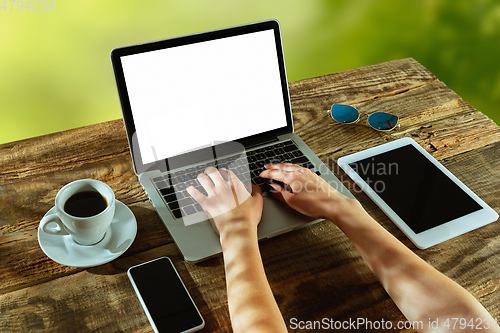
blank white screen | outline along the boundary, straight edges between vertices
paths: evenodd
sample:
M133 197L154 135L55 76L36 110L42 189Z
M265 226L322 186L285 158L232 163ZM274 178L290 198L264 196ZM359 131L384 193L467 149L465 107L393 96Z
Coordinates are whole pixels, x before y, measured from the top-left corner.
M286 117L273 29L248 34L126 56L121 59L142 158L144 164L167 158L221 141L230 141L286 126Z

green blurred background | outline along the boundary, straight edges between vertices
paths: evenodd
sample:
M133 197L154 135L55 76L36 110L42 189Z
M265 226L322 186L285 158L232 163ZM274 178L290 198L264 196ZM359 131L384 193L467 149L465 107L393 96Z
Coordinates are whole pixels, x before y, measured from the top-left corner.
M399 0L379 1L367 0L333 1L322 0L285 1L255 0L242 1L228 0L130 1L94 1L54 0L54 10L34 12L24 8L19 12L18 0L10 12L12 1L6 1L7 10L0 8L0 143L12 141L119 118L121 113L109 59L110 50L116 47L272 18L278 19L281 23L288 77L289 82L400 58L412 57L419 61L465 100L500 124L500 2L491 0Z

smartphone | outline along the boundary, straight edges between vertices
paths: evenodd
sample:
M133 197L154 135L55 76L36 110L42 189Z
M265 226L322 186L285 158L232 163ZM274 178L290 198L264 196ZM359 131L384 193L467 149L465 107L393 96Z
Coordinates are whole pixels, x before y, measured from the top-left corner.
M146 314L155 332L160 333L165 333L194 332L204 328L205 322L182 281L171 260L167 257L162 257L157 259L129 268L127 274Z

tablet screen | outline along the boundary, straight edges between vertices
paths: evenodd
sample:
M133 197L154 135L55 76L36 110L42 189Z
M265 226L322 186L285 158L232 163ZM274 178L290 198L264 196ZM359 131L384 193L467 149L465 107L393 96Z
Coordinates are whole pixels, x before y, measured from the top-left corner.
M348 164L413 231L415 235L481 209L482 207L414 147L410 144L352 163Z

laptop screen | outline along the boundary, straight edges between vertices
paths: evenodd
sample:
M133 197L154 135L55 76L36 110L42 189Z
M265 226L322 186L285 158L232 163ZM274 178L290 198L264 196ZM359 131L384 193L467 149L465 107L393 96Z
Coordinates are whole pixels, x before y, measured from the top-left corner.
M120 57L139 148L143 164L165 159L222 141L230 141L251 136L287 126L287 121L281 75L274 29L255 32L133 54Z

